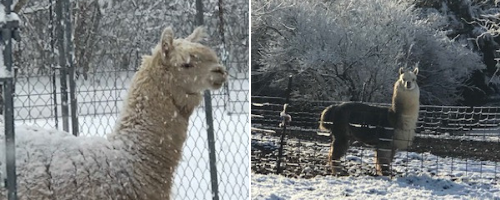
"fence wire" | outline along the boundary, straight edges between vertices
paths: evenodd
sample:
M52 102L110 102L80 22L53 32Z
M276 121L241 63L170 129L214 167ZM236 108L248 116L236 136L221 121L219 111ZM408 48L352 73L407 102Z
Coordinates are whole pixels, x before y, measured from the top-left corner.
M69 118L78 120L78 124L72 124L67 131L78 128L79 137L96 136L104 136L113 130L131 79L140 63L142 55L149 54L160 37L161 31L167 26L172 26L177 37L187 37L194 29L196 9L194 0L127 1L121 2L84 0L71 2L71 9L74 50L72 54L75 67L75 87L77 113ZM203 1L204 26L207 30L209 38L201 43L214 48L229 72L229 80L221 91L212 91L212 100L215 136L215 150L208 149L204 104L200 106L193 114L190 119L189 135L185 145L182 161L176 172L173 191L175 199L211 199L217 195L212 194L208 152L215 151L216 157L218 184L220 199L247 199L249 195L248 153L249 137L249 122L248 33L249 9L247 0L225 1ZM28 1L20 13L23 40L15 44L13 53L16 70L15 82L14 113L16 125L25 124L60 129L64 120L62 107L71 103L60 99L67 91L61 90L61 67L57 59L59 55L57 42L63 39L56 32L56 14L54 10L56 0Z
M500 156L496 152L500 152L500 107L494 107L427 106L421 104L415 139L412 146L406 151L399 151L390 167L394 176L406 176L418 174L427 174L431 176L445 176L454 179L461 177L468 177L500 180ZM282 131L280 113L286 98L274 97L252 96L251 117L252 128L251 135L251 168L253 172L266 174L275 173L278 159L282 160L283 175L291 177L312 178L318 175L332 175L331 169L328 162L328 154L332 139L328 131L318 130L321 112L328 106L341 104L340 102L326 101L312 101L290 100L287 110L292 119L287 129L283 156L279 157L278 150ZM355 141L341 160L349 175L357 176L364 175L374 175L375 171L374 149ZM368 104L386 107L390 104L381 104L367 103Z

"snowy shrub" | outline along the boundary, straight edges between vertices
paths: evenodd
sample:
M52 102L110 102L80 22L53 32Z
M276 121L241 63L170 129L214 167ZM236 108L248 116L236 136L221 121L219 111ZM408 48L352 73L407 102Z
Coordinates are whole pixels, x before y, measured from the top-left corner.
M420 19L411 3L393 0L358 1L350 0L341 0L328 3L313 0L307 1L290 0L282 1L254 1L252 21L252 46L258 50L252 50L253 62L256 62L255 73L273 80L269 86L284 89L288 75L294 75L293 96L310 99L347 100L360 101L389 102L392 91L392 84L397 77L397 68L404 67L411 68L417 65L421 71L419 79L422 92L421 99L424 104L453 104L460 99L458 87L467 87L463 83L472 70L483 68L480 57L459 43L448 38L445 33L436 29L436 23L442 23L439 18L429 21ZM254 87L256 92L260 89Z

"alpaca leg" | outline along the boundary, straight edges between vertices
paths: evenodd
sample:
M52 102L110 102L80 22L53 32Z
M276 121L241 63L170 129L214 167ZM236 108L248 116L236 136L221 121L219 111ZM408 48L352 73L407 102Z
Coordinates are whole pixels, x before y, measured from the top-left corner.
M392 161L395 154L395 150L387 148L378 148L377 147L375 156L376 158L376 169L377 175L386 176L390 175L391 173L391 171L390 170Z
M340 158L345 155L349 146L349 142L348 139L341 137L337 138L335 138L331 145L329 156L329 161L331 165L331 169L333 174L338 175L342 175L345 173L342 166L341 165Z
M334 146L334 141L332 141L330 147L330 149L328 157L328 163L330 166L331 171L334 175L336 170L335 169L337 161L334 162L333 158Z

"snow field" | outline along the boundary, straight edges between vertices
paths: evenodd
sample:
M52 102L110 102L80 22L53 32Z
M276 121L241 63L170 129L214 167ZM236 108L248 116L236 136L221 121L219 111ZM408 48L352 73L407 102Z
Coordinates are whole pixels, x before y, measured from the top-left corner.
M308 155L316 155L317 159L324 159L323 162L313 162L309 161L301 164L302 169L298 177L313 177L311 178L291 178L274 174L274 168L267 170L273 173L266 175L252 172L251 179L251 193L252 199L269 199L273 200L284 199L500 199L500 163L496 162L438 156L428 153L422 153L399 151L396 155L391 167L395 173L395 177L382 177L367 175L367 171L374 170L374 149L363 147L351 147L342 162L350 176L336 177L329 175L323 176L328 152L328 145L316 145L309 142L302 142L303 147L312 147L310 148L301 148L301 156ZM278 146L270 140L271 136L262 141L252 140L252 146L257 145L272 150L276 150ZM289 140L288 145L294 146L294 140ZM288 149L290 155L297 152ZM270 167L275 166L271 163Z

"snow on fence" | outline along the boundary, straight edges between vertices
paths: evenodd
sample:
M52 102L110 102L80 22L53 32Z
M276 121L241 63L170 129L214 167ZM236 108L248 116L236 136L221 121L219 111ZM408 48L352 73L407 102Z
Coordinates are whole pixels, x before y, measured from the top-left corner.
M394 175L403 176L411 174L424 174L455 177L468 177L492 179L498 180L500 176L500 115L500 107L429 106L421 105L416 133L416 138L411 148L407 151L401 151L397 153L391 167ZM327 165L328 154L331 140L330 133L318 130L321 111L331 104L335 105L341 102L323 101L301 101L290 99L287 113L291 115L292 120L286 128L283 155L279 157L280 138L283 128L278 126L281 122L280 113L286 98L253 96L251 110L252 129L251 134L251 168L253 172L266 174L271 173L276 173L278 160L281 159L281 167L285 176L310 178L319 175L331 175L330 169ZM373 174L375 165L373 148L367 147L355 141L342 161L350 175L360 175ZM389 106L389 104L376 104L382 106Z

